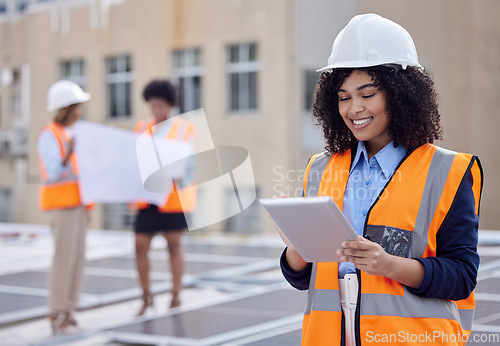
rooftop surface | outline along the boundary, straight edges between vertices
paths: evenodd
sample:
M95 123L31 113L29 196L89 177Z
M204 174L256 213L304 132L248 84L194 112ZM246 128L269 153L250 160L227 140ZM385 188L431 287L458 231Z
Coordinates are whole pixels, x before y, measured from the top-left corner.
M169 345L299 345L302 315L307 293L293 290L280 275L278 259L284 246L276 235L230 236L210 236L200 232L187 233L183 240L186 264L181 308L169 310L167 306L170 299L170 277L164 239L159 236L154 239L150 253L152 289L156 294L154 308L141 318L134 316L141 304L135 264L132 232L89 230L87 237L87 259L83 292L80 299L80 311L77 316L84 331L78 334L52 337L47 319L48 279L52 250L52 240L47 226L14 224L0 224L0 332L0 345L124 345L128 344ZM500 232L482 230L480 237L481 264L476 295L476 310L472 339L467 345L500 345Z

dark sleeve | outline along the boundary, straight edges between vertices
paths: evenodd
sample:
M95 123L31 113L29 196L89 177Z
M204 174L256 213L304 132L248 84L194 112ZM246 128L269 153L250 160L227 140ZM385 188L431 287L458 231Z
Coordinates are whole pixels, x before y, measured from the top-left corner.
M479 219L475 212L475 198L472 190L473 180L470 170L463 180L450 210L437 234L436 244L437 242L436 257L415 258L425 266L424 277L419 289L408 288L410 292L426 298L437 298L453 300L466 299L475 288L480 257L477 252L478 230Z
M288 264L286 258L286 253L287 249L286 247L282 254L280 261L281 270L286 280L295 288L299 290L307 290L309 287L309 283L311 275L312 269L312 263L308 263L302 271L298 272L294 271Z

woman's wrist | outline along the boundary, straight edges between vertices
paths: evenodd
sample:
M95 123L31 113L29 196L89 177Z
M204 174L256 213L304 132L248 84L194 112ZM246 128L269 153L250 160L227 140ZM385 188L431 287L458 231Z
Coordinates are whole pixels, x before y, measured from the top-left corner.
M294 248L287 247L286 254L285 258L290 268L296 272L300 272L301 271L306 267L307 263Z
M416 289L418 289L424 277L425 269L422 263L414 259L404 258L395 256L391 256L391 263L388 267L388 271L386 277L390 278L397 281L406 286Z
M69 161L70 154L69 154L63 159L62 164L64 167L67 166L67 165Z

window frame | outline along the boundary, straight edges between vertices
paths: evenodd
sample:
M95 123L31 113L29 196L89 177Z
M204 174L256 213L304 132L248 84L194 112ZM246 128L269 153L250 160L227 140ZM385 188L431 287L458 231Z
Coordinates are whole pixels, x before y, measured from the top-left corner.
M229 113L257 112L259 108L259 76L260 64L258 60L259 52L257 42L249 42L251 43L233 44L226 46L226 58L227 90L228 92L227 109ZM237 94L237 100L234 100L234 91L232 85L234 80L232 76L237 76L238 89ZM238 53L237 61L231 61L234 60L233 54L236 48ZM252 86L251 76L254 75L254 81ZM236 107L233 106L234 101L238 101ZM252 58L252 46L254 54ZM254 100L252 102L252 90Z
M3 198L5 194L7 203L4 205L0 204L0 222L12 222L13 220L13 207L12 209L13 201L13 192L10 188L3 186L4 187L0 187L0 197L1 195L0 202Z
M195 46L194 48L180 49L172 51L172 77L178 89L178 106L180 113L188 112L202 107L203 101L203 84L204 68L202 64L203 57L201 48ZM199 77L199 92L198 94L199 100L196 100L195 79ZM196 59L197 55L199 58L197 63Z
M61 79L69 80L74 82L84 90L86 89L87 81L85 70L86 70L86 64L84 58L78 58L74 59L64 59L59 62L59 75ZM68 76L65 72L67 63L69 66L70 73Z
M119 55L107 56L105 59L106 109L106 116L108 120L132 119L132 114L133 98L132 93L134 77L132 56L129 54L121 54ZM112 84L121 90L115 90L118 99L122 98L116 102L117 108L116 115L113 115L112 89ZM113 59L116 59L116 71L112 73L112 63ZM128 66L130 70L126 70ZM129 111L127 114L127 107Z

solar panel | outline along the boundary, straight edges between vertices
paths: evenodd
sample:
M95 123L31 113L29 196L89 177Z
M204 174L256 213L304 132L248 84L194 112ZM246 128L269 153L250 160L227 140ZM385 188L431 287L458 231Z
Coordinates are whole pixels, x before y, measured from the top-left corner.
M146 320L113 329L114 341L129 342L132 335L135 342L141 340L139 335L144 334L142 342L147 343L149 341L153 343L170 340L173 345L189 345L195 342L200 345L211 345L210 340L220 342L226 338L228 340L244 336L252 329L252 333L266 330L278 321L287 321L292 315L295 319L289 321L297 322L297 318L301 318L306 298L304 293L290 289L277 290L198 309ZM158 337L153 342L151 336Z

